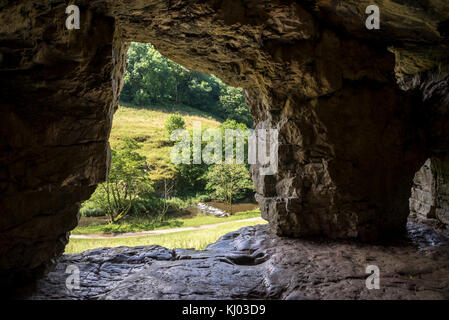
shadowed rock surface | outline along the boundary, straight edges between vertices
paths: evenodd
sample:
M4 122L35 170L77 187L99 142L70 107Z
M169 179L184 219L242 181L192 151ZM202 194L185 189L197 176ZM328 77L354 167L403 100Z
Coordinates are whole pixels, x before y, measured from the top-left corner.
M35 293L30 299L449 299L449 239L426 226L409 222L406 237L386 246L378 246L320 240L307 240L280 238L272 233L267 226L246 227L226 235L203 251L181 249L170 250L159 246L106 248L76 254L63 255L55 269L39 282ZM368 275L365 271L368 265L377 265L380 270L380 289L368 290L364 284ZM67 267L73 264L80 268L80 289L68 290L65 285L68 276L65 272Z
M379 5L381 13L381 30L368 31L365 27L367 0L358 1L284 1L252 0L242 1L78 0L81 13L81 30L66 30L65 25L67 3L57 0L38 3L32 0L16 1L2 0L0 5L0 170L0 288L20 285L41 276L63 251L68 239L68 232L77 225L79 204L90 197L96 186L106 178L109 164L109 134L123 79L126 52L130 41L150 42L166 56L191 69L215 74L229 84L245 88L245 96L257 128L275 128L279 130L279 166L276 175L262 176L258 166L252 167L252 175L263 216L277 235L299 237L316 235L331 238L352 238L364 241L371 241L399 235L404 231L409 210L408 201L414 175L429 157L445 158L449 149L448 102L448 79L449 3L445 0L413 1L384 1Z
M410 200L410 205L411 213L419 219L434 219L444 225L449 225L449 165L449 161L436 158L432 159L428 159L424 165L416 174L414 180L414 185L412 189L412 194Z

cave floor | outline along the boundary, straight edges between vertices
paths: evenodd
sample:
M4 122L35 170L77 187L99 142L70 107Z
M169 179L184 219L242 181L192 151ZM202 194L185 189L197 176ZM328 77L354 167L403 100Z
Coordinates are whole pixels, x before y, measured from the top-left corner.
M449 238L424 224L409 221L406 235L387 246L362 244L346 241L312 240L281 238L271 233L267 225L247 227L228 234L204 250L169 249L158 246L106 248L97 249L61 257L54 271L38 282L37 287L30 299L449 299ZM368 290L366 286L366 278L371 275L365 272L368 265L378 265L380 273L380 288ZM66 282L71 273L65 273L69 265L74 265L80 269L80 288L67 289Z

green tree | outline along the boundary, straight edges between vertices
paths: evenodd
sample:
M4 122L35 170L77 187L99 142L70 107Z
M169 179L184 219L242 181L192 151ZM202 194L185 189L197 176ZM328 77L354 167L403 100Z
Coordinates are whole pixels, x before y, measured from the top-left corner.
M248 169L244 164L228 163L224 163L211 166L207 172L206 177L207 181L206 188L208 190L212 190L214 195L217 199L225 202L229 212L232 216L232 207L233 201L237 198L242 197L249 191L254 190L253 184L250 178Z
M150 44L136 43L132 43L128 51L127 70L125 74L124 83L125 83L122 94L122 98L126 101L132 102L138 105L161 102L171 100L176 84L176 80L172 69L173 63L168 59L162 55Z
M139 105L169 103L184 104L210 113L219 119L233 119L252 127L252 118L243 98L242 89L230 87L214 76L195 71L191 71L163 56L151 44L137 43L132 43L128 51L127 68L124 79L124 85L121 95L122 101L129 102Z
M253 125L253 120L247 105L244 100L241 88L236 88L228 86L223 86L221 90L220 99L219 97L221 106L225 112L228 119L235 120L244 123L251 128Z
M237 121L233 119L227 119L227 120L222 123L221 122L220 129L224 135L224 130L229 129L237 130L241 130L243 132L249 129L245 123L240 123Z
M201 164L188 163L190 164L181 163L176 165L176 176L178 192L182 194L193 194L199 190L204 191L206 184L205 175L210 165L203 162L199 163ZM193 143L190 143L190 161L193 161ZM202 151L208 142L204 140L201 140L201 149ZM193 140L193 129L189 129L189 134ZM203 126L201 135L206 130Z
M147 173L146 164L146 158L135 151L140 148L138 144L134 139L126 138L123 141L123 145L116 149L111 151L111 163L110 172L106 182L100 184L91 199L97 206L103 209L108 216L111 223L117 222L129 213L135 200L141 195L151 190L151 183Z
M168 136L169 140L173 131L177 129L185 129L185 122L181 115L179 114L171 114L167 120L165 126Z

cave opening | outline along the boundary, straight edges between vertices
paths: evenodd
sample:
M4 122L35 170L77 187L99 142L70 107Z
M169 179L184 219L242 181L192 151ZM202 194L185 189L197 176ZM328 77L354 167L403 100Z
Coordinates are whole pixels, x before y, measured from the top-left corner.
M188 248L203 249L224 234L244 226L265 223L260 217L260 211L255 200L249 172L249 164L204 164L204 154L200 163L193 163L190 154L188 163L173 163L172 150L179 141L178 136L171 137L172 131L185 129L191 140L197 125L202 136L209 130L217 130L222 136L226 130L249 130L254 125L241 89L228 86L215 76L189 70L160 54L151 43L131 43L127 53L127 67L124 77L124 86L120 94L119 105L115 113L109 140L111 148L111 158L108 177L96 189L90 198L81 204L79 225L71 231L70 240L65 250L65 254L103 247L150 245L159 245L169 248ZM232 140L233 154L238 149ZM244 152L248 152L247 141L243 146ZM194 227L205 229L211 229L194 231ZM201 142L203 151L206 143ZM226 147L222 141L223 153ZM191 145L182 147L193 149ZM169 234L178 232L175 237Z

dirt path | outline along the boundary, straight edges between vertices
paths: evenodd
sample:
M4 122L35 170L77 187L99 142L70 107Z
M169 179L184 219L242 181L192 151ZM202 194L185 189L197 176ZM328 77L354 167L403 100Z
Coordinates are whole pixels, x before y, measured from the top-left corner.
M183 231L196 230L203 229L207 229L236 222L266 221L259 217L251 218L239 220L235 220L226 222L211 224L197 226L191 227L186 227L166 229L155 230L149 231L133 232L117 234L84 234L70 235L70 238L75 239L100 239L121 238L125 238L143 236L150 235L171 233Z

